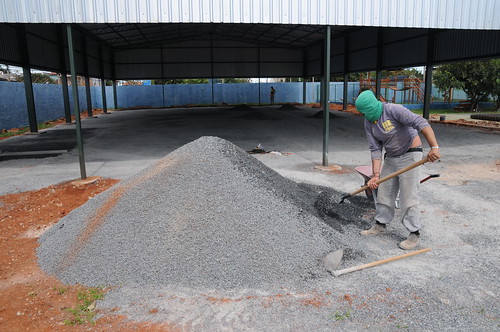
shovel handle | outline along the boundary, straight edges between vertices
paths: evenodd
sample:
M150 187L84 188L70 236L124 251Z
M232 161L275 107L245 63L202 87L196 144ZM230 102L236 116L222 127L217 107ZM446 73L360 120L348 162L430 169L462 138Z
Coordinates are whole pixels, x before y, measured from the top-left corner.
M352 272L361 270L367 268L387 263L406 258L412 256L430 251L431 251L431 248L427 248L396 256L395 256L385 259L376 261L362 265L335 271L333 273L334 276L337 277L344 274Z
M421 160L410 165L402 169L388 175L376 181L376 185L384 182L399 175L408 171L425 163L428 161L427 157L426 157ZM369 187L370 186L366 185L349 194L349 197L357 194L369 188Z

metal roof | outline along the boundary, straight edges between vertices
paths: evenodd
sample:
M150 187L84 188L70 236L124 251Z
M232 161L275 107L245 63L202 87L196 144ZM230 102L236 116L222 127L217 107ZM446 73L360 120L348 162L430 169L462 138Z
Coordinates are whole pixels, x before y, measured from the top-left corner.
M500 1L496 0L100 0L1 0L0 5L0 22L17 23L247 23L280 24L362 26L424 28L447 29L500 29Z
M62 53L67 57L67 39L62 25L49 23L73 23L78 75L116 79L198 78L203 77L309 77L322 75L326 24L331 28L331 74L410 67L479 58L500 57L500 0L233 0L0 0L0 63L16 65L59 72L68 70L68 59L60 59Z

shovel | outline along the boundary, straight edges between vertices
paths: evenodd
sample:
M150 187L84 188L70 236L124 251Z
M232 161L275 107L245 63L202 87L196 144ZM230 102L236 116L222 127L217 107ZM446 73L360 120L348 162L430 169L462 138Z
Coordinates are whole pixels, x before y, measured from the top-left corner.
M357 271L371 267L391 262L409 257L423 253L431 251L430 247L425 249L423 249L384 259L361 265L349 268L338 270L337 269L340 265L342 261L343 253L343 249L338 250L330 253L323 258L323 262L327 271L337 277L344 274Z
M378 184L382 183L401 174L406 172L427 162L428 160L426 156L425 158L402 169L386 176L375 182ZM368 185L366 185L350 193L343 196L340 201L339 204L344 202L345 199L353 196L359 193L364 191L369 188Z

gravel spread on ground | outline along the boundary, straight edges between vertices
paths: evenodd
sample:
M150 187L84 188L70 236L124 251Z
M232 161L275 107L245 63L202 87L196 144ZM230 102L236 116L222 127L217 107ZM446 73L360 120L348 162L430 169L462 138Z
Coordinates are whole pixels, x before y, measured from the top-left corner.
M136 176L118 185L111 190L96 197L64 218L41 237L38 251L39 263L46 272L58 276L62 281L93 286L104 285L171 285L225 289L240 287L258 287L267 284L276 285L308 279L312 276L323 276L327 274L320 259L330 251L348 246L342 239L342 223L349 219L327 209L334 193L320 195L321 188L298 184L281 176L233 144L217 137L202 137L174 151ZM360 214L362 207L354 208L346 203L340 211L350 215Z

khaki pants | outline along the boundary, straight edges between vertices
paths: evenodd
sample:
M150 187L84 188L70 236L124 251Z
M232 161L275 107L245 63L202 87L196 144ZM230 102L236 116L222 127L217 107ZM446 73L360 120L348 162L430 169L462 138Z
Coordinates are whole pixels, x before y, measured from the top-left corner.
M418 209L419 199L418 194L420 174L419 166L411 170L380 184L377 193L376 213L375 220L383 224L387 224L392 221L395 213L395 201L399 191L400 195L399 198L401 209L401 221L406 228L411 232L415 232L421 228L420 213ZM424 153L420 152L410 152L398 157L386 157L383 166L380 177L382 178L403 168L422 159Z

